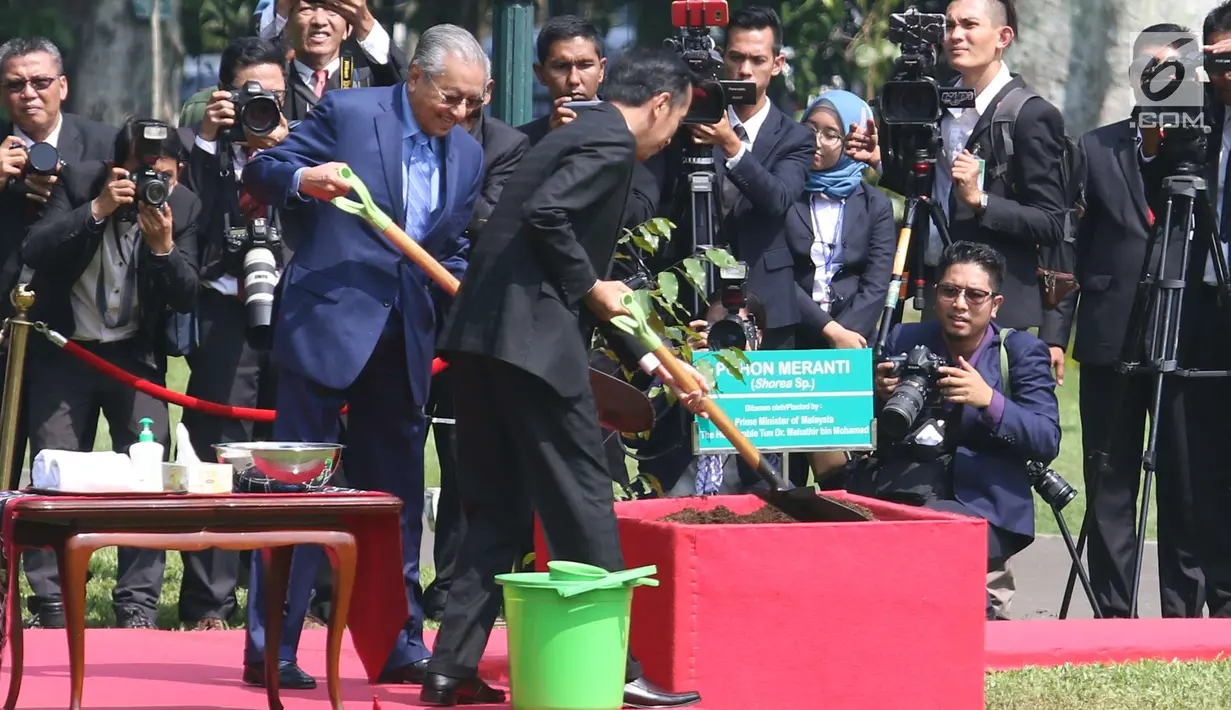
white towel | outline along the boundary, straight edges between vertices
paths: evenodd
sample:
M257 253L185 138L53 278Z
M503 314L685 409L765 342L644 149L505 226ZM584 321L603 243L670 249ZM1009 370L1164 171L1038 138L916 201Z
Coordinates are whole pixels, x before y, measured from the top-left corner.
M43 450L36 457L32 465L32 483L35 488L58 491L86 493L111 492L132 492L137 482L129 458L126 454L111 452L78 452L59 450Z

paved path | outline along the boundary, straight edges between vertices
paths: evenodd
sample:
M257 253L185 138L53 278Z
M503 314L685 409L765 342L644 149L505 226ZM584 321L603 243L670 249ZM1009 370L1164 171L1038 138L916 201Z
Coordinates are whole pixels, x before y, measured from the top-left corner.
M1010 617L1015 618L1053 618L1058 616L1071 563L1071 559L1062 537L1055 535L1038 536L1033 543L1011 561L1016 587L1010 607ZM1145 618L1162 616L1159 591L1156 542L1147 540L1143 564L1139 602L1139 616ZM1069 618L1092 618L1092 612L1079 581L1075 581L1073 598Z

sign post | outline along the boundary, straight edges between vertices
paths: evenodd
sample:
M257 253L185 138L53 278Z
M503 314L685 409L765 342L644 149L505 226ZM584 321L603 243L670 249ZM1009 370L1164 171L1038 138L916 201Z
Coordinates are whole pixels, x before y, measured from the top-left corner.
M712 396L745 436L762 452L799 452L833 450L874 450L873 377L872 350L757 351L744 353L750 362L740 364L742 381L711 353L700 353L697 357L699 367L708 361L715 373L715 387ZM697 419L694 442L696 454L730 453L736 450L709 420Z

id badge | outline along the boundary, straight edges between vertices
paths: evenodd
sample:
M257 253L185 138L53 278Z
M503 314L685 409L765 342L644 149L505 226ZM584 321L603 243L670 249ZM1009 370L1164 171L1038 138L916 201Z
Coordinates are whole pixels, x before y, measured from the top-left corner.
M978 188L981 192L984 191L986 164L985 159L977 159L978 165L978 176L977 181Z

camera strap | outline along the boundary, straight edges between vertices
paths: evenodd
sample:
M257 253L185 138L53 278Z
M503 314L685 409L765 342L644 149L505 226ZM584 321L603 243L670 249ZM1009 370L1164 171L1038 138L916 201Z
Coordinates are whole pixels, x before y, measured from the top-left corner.
M1003 394L1006 399L1012 399L1012 387L1010 375L1009 358L1007 347L1007 343L1008 337L1014 333L1016 329L1008 328L1001 328L1000 335L999 360Z

